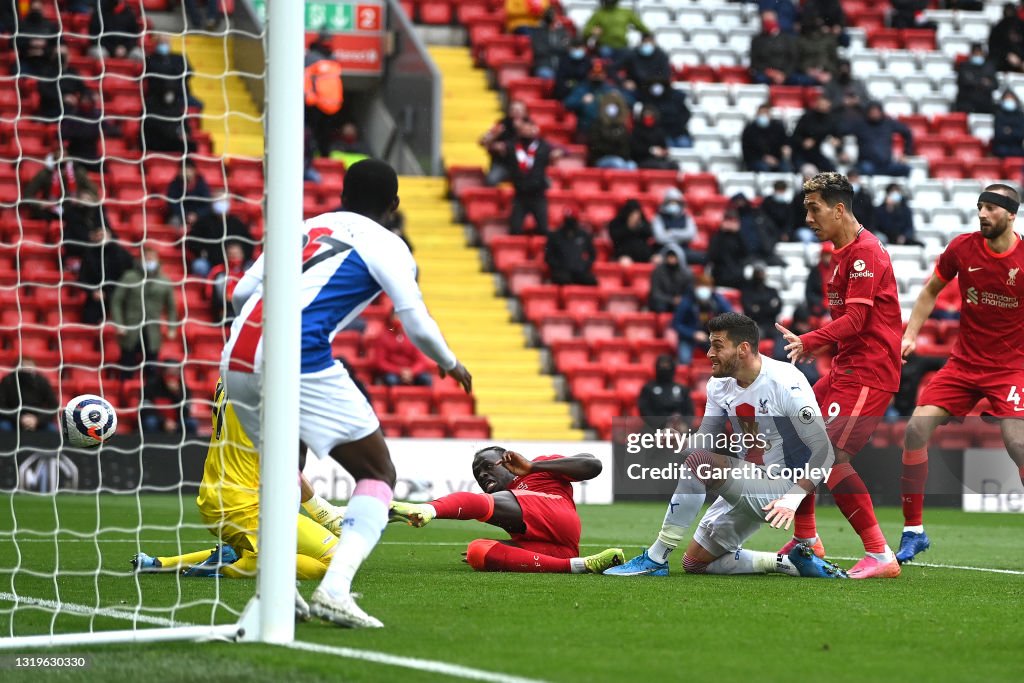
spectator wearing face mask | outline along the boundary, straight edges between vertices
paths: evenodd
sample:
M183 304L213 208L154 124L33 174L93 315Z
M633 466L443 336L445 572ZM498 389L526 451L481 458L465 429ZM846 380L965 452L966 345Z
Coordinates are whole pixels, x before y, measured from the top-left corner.
M581 285L596 286L597 282L593 272L593 265L596 255L592 236L580 224L577 216L572 212L568 212L559 229L549 234L545 249L545 259L549 269L552 283L559 285Z
M593 42L602 57L614 59L623 53L628 46L627 34L630 28L638 31L642 34L651 34L650 30L632 9L619 7L619 0L601 0L599 6L584 25L582 33L585 38Z
M624 99L616 90L602 94L599 101L600 112L597 121L592 124L587 133L587 155L588 165L608 169L633 170L637 169L637 163L632 158L633 143L629 125L629 113Z
M775 253L775 246L780 240L780 232L776 229L775 225L763 212L760 207L749 201L743 193L738 193L732 197L732 204L738 214L740 223L739 234L745 248L748 260L754 260L763 262L769 265L785 265L784 261Z
M671 86L669 79L664 81L656 81L652 83L645 89L641 89L640 100L644 106L656 109L660 116L660 122L667 136L667 143L669 147L692 148L692 141L688 129L688 122L691 117L691 113L687 105L685 93Z
M251 258L254 244L249 226L236 215L230 212L231 204L231 196L225 191L217 195L210 204L210 211L201 216L188 228L185 246L190 256L190 271L201 278L207 276L213 267L223 264L225 260L224 250L226 241L232 239L242 244L246 259Z
M998 71L1006 71L1019 72L1024 71L1024 23L1018 15L1017 6L1013 3L1007 3L1003 5L1002 17L992 28L989 35L988 48L990 56Z
M842 144L839 138L839 124L832 110L831 101L823 95L816 98L812 107L805 111L795 126L792 137L793 155L793 163L798 167L806 163L812 164L820 171L834 171L835 167L831 159L824 154L823 145L829 145L832 151L831 157L835 157Z
M637 400L638 411L650 428L655 429L664 428L673 418L693 417L694 409L689 392L689 388L676 382L675 375L677 364L675 358L667 354L656 357L654 378L643 386Z
M766 272L763 265L758 264L753 269L751 279L741 291L741 301L743 312L757 323L762 340L772 340L776 345L772 356L780 359L785 357L783 338L776 328L775 324L781 311L782 303L778 290L768 285L766 281Z
M586 80L591 70L591 60L588 54L585 41L580 37L572 40L565 54L559 58L554 80L553 97L563 102L575 88L582 82Z
M185 159L181 173L173 179L166 190L167 200L165 219L169 224L178 226L183 225L187 226L191 225L201 216L210 211L210 199L211 195L209 186L192 159Z
M998 75L994 64L987 59L984 46L980 43L972 43L970 56L956 67L958 91L954 106L955 111L971 113L995 113L994 94L998 85Z
M1024 155L1024 113L1021 109L1020 102L1013 90L1008 90L1003 93L999 108L995 113L994 118L993 135L991 143L992 154L998 157L1019 157Z
M46 18L43 13L44 3L40 0L32 0L29 5L29 11L19 20L12 19L10 33L18 32L14 44L18 62L19 76L44 76L58 49L58 41L61 31L57 23ZM16 12L12 3L8 0L7 5L11 8L12 14Z
M708 275L702 274L696 278L696 285L692 294L684 295L673 316L672 325L678 336L678 359L681 364L690 365L695 351L707 352L709 337L706 328L708 321L721 313L732 312L732 308L726 299L715 290L715 280Z
M799 58L799 49L796 37L781 30L779 23L773 12L764 12L761 19L762 31L751 39L750 54L750 72L752 80L756 83L771 85L813 85L817 84L810 77L798 72Z
M890 244L903 245L923 245L915 237L914 217L900 184L892 183L887 186L884 201L876 208L875 215L877 223L877 231L884 241Z
M132 265L132 257L125 247L115 239L109 229L97 224L89 234L89 242L82 250L82 260L78 276L78 285L85 290L85 300L81 308L81 322L90 325L106 323L106 313L118 282L122 276Z
M619 66L625 76L627 88L631 90L643 91L653 83L670 81L672 76L668 54L657 46L654 35L645 34L637 48L627 51Z
M128 58L141 61L144 56L140 43L142 30L135 13L125 0L100 0L97 7L90 20L89 33L95 44L90 50L91 55L99 60L110 57L122 59Z
M61 144L57 142L52 150L47 155L40 170L35 173L23 189L19 207L29 207L29 215L33 218L44 220L54 220L62 215L64 202L82 190L98 192L97 188L82 165L66 155Z
M773 192L762 198L761 207L762 213L773 223L775 231L779 236L780 241L793 241L794 237L793 213L789 191L789 184L783 180L778 180L773 183Z
M757 172L792 172L791 149L785 127L780 120L771 118L771 108L765 104L758 107L755 118L742 130L741 145L744 165L747 170Z
M519 136L518 127L522 122L528 118L528 110L526 104L520 100L512 100L508 105L506 115L495 123L490 129L481 136L478 142L488 152L491 162L491 166L485 178L485 183L489 186L494 186L511 178L513 160L511 152Z
M211 303L214 321L222 321L226 326L230 326L234 319L235 315L231 301L234 288L252 262L246 255L245 244L232 239L225 244L225 262L210 269L206 294Z
M684 267L690 263L704 263L705 254L701 252L696 252L690 249L691 242L697 237L698 229L695 220L687 208L684 196L678 188L670 187L665 190L657 212L652 218L651 227L654 238L657 243L663 245L677 245L683 252L682 260Z
M174 339L178 322L177 305L174 288L163 273L158 252L150 245L143 245L140 258L118 281L110 300L110 315L116 327L122 353L120 363L126 376L133 376L135 368L141 365L147 377L151 375L155 362L158 358L163 339Z
M197 420L191 416L190 399L188 389L182 380L180 363L176 360L165 364L151 373L144 385L142 402L140 406L140 416L142 431L146 433L159 433L195 435L197 430Z
M518 138L509 151L509 164L514 191L509 222L510 235L522 234L527 215L532 215L535 221L537 234L546 235L548 231L548 207L547 192L550 182L547 176L547 170L554 161L561 157L562 151L552 146L539 136L539 128L533 120L526 119L518 124Z
M570 36L566 28L559 23L554 9L549 7L544 13L538 26L529 31L533 60L533 76L548 80L555 79L557 74L560 61L564 59L566 52L569 48Z
M582 140L586 140L594 123L602 116L616 118L628 116L627 108L632 107L635 101L633 95L617 87L608 81L608 76L604 63L599 60L594 60L587 79L576 86L563 103L565 107L577 116L577 136ZM621 98L621 102L616 100L619 107L612 117L608 112L606 98L616 93Z
M875 206L871 190L861 182L861 175L856 169L852 169L846 174L854 192L854 197L852 209L854 215L861 225L870 231L874 232L876 227Z
M613 219L609 222L608 231L613 247L613 256L620 264L629 266L633 263L645 263L651 261L654 252L651 226L644 214L641 204L635 199L629 199L622 204Z
M159 35L152 51L146 60L144 75L144 85L147 99L153 101L175 102L185 107L202 108L202 102L193 95L190 84L193 71L190 62L182 55L173 51L167 35Z
M744 271L750 256L747 244L740 232L740 204L746 202L745 196L740 194L733 197L722 221L721 227L711 238L708 251L708 264L715 280L718 285L740 289L745 285Z
M661 123L660 117L656 108L647 106L643 108L636 122L631 135L631 155L633 160L639 168L665 170L678 170L678 164L669 157L668 144L668 135Z
M683 296L692 291L693 285L693 276L686 263L686 258L681 248L676 244L669 243L661 250L662 262L655 267L651 274L649 299L648 306L652 312L662 313L675 312Z
M885 115L882 105L876 101L868 105L865 121L850 131L857 139L859 157L856 165L858 170L865 175L909 176L910 168L903 160L905 155L913 155L913 135L910 129L903 123ZM903 141L903 151L897 151L893 145L893 135L899 135Z
M823 89L824 95L829 98L832 105L832 111L837 121L840 131L850 130L863 121L865 108L870 99L866 85L863 81L854 77L852 73L852 66L849 60L841 59L838 64L838 69L835 77L826 84Z

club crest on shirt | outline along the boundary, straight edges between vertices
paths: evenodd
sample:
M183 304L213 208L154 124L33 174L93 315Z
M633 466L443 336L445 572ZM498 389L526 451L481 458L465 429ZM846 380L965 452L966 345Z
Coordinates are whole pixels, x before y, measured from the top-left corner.
M1008 270L1008 278L1006 284L1010 286L1015 286L1016 282L1015 280L1020 268L1016 267Z
M769 399L765 398L759 400L759 413L767 416L768 412L767 404Z

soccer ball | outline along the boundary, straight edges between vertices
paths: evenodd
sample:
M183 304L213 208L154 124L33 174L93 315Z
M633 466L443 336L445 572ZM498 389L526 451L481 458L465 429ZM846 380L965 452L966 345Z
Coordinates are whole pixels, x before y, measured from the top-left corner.
M97 395L83 394L72 399L65 407L60 416L60 421L65 442L73 447L88 448L97 447L115 433L117 425L117 416L114 408L107 400Z

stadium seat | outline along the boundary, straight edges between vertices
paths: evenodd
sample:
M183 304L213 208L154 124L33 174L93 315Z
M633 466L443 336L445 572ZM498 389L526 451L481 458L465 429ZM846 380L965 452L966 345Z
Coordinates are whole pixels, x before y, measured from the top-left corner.
M513 295L520 296L523 290L529 287L538 286L544 282L547 271L547 267L545 263L538 261L532 261L515 264L505 274L508 289Z
M406 418L397 415L376 413L384 436L393 438L405 436L405 426L407 422Z
M447 419L441 416L417 416L409 419L406 424L406 436L414 438L444 438L448 436L449 430L449 423Z
M475 414L475 400L472 395L466 395L460 387L454 392L447 392L443 394L439 394L435 393L435 401L439 414L447 418L459 416L471 416Z
M602 364L606 367L611 368L622 365L627 365L631 363L633 358L633 345L629 340L621 338L612 338L610 339L597 339L592 342L593 358L595 362Z
M575 285L567 285L562 287L561 295L564 309L567 313L576 316L595 314L602 310L602 293L599 287Z
M633 340L632 344L637 365L653 367L658 356L665 354L675 355L676 349L669 341L663 339L652 339L642 338Z
M660 336L663 330L658 327L658 322L656 314L640 312L642 313L625 314L621 316L619 320L623 336L628 339L654 339Z
M611 288L602 286L602 290L605 300L604 311L614 314L637 312L641 310L646 302L649 291L649 281L644 285L641 292L634 288L624 287Z
M577 323L577 328L584 339L592 340L612 338L616 336L618 328L616 317L612 314L600 312L589 312L583 311L574 316Z
M565 372L570 393L578 399L588 396L592 392L604 389L607 383L607 368L603 363L589 362L567 368Z
M550 346L554 368L560 372L565 368L590 362L591 358L590 344L585 340L576 338L556 340Z
M519 293L524 319L534 322L539 321L549 315L560 311L561 292L557 285L535 285L524 287Z
M653 365L629 364L624 364L612 369L609 374L609 380L610 386L620 393L620 396L632 396L634 401L645 384L653 378L654 372Z
M558 340L575 338L575 322L573 318L563 313L545 315L537 322L538 332L541 341L546 347Z
M586 396L586 400L582 400L586 421L597 431L600 438L606 440L611 437L612 421L622 416L622 406L618 394L612 390L595 390Z
M452 438L484 440L491 438L491 431L490 426L486 418L478 416L460 416L451 418L449 421Z
M454 17L453 9L449 0L430 0L419 4L419 21L424 24L431 25L447 25L451 24Z

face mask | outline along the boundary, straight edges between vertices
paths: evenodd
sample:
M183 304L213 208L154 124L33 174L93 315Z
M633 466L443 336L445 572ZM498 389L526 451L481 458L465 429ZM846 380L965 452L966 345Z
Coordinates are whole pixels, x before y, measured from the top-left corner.
M219 215L223 215L226 214L229 207L229 201L224 199L214 201L211 205L213 212Z
M678 270L680 266L679 260L677 259L670 260L666 258L664 264L668 270Z
M655 117L652 115L644 115L641 120L642 124L647 127L652 127L655 123Z
M166 55L170 54L170 45L166 43L161 43L156 46L155 52L159 55Z
M771 34L776 34L779 30L779 24L775 21L767 20L763 22L763 27L765 32Z
M610 118L614 118L618 116L619 110L619 106L615 104L610 104L605 106L605 112L606 116Z
M569 51L569 54L572 59L579 60L583 59L586 53L584 49L580 48L574 48Z
M672 382L674 378L674 368L670 365L658 365L656 368L656 381L660 384L667 384Z
M156 271L159 269L160 263L158 260L147 260L145 263L145 267L146 271L151 273Z
M655 83L650 88L650 93L655 97L660 97L665 91L665 86L659 83Z
M237 269L242 267L244 260L241 258L230 258L226 261L230 269Z
M697 299L702 302L705 302L711 299L712 291L710 287L704 286L700 286L695 288L695 294Z
M764 128L768 127L770 120L767 115L758 115L755 120L756 125L759 127Z
M676 202L671 202L664 205L662 209L663 213L670 216L679 216L682 212L682 208L680 204Z
M1006 111L1015 111L1017 108L1017 102L1011 99L1006 99L1008 100L1003 100L1001 104L1002 108Z
M897 203L901 202L902 197L900 193L894 191L889 193L888 198L890 202Z
M648 43L643 43L639 46L638 51L641 56L648 57L654 54L655 48L654 44Z
M780 193L775 193L774 197L777 202L785 203L787 200L786 193L782 192Z
M971 57L971 63L979 66L983 64L985 60L984 56L979 55L975 55Z

